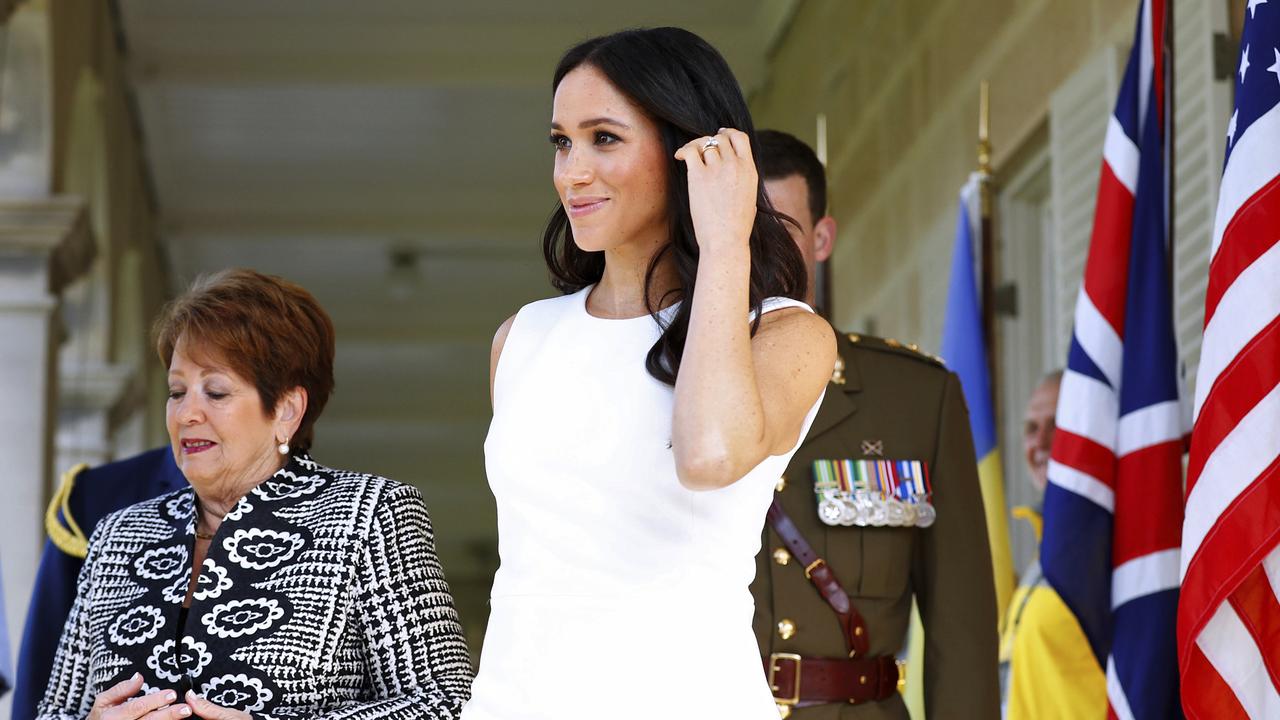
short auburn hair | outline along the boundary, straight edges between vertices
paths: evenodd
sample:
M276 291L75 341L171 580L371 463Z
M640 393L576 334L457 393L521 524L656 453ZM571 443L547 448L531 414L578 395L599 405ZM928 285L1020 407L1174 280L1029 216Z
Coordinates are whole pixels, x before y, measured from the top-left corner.
M308 290L287 280L248 269L234 268L197 278L188 290L166 306L154 327L156 349L166 368L171 365L173 353L180 339L196 353L220 363L255 385L265 413L272 413L284 393L299 386L307 392L307 407L290 446L305 453L312 445L314 425L334 388L335 334L331 319Z

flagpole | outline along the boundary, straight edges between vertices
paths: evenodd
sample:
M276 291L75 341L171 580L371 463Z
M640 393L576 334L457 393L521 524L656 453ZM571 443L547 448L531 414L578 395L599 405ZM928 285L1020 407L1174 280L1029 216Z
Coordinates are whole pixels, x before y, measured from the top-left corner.
M1176 126L1174 113L1175 105L1174 27L1174 12L1172 0L1167 0L1163 7L1165 18L1163 45L1165 84L1164 115L1166 175L1166 215L1165 219L1167 242L1167 259L1171 306L1176 307L1176 290L1174 286L1175 254L1175 195L1176 181L1175 156Z
M815 294L815 301L818 306L817 311L829 321L833 321L834 307L834 298L831 263L829 259L822 263L817 272ZM827 121L825 113L818 113L816 117L816 154L825 171L828 165ZM833 214L830 204L830 191L829 193L827 215Z
M987 80L981 80L980 87L978 158L980 221L980 293L982 320L989 375L991 379L993 396L995 392L996 366L994 308L994 258L991 198L989 184L991 173L991 146L989 134L989 85Z

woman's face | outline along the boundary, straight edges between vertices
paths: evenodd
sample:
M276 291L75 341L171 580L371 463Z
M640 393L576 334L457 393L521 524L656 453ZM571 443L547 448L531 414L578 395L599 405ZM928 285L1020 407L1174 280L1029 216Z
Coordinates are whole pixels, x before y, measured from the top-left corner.
M184 338L180 338L173 352L168 375L168 400L166 410L166 424L176 462L186 478L198 490L236 489L248 482L256 483L277 469L280 458L277 452L276 418L265 412L257 391L253 384L226 367L216 364L202 353L195 353L195 359Z
M551 141L555 147L554 183L570 222L575 243L585 251L609 250L636 242L657 247L665 243L669 233L667 221L667 177L669 161L657 124L614 87L602 72L589 65L581 65L563 78L554 95Z

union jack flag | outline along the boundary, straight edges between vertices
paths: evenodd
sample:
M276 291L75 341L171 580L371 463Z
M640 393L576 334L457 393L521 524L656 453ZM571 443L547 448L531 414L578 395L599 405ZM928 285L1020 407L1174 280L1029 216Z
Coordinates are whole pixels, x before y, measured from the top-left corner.
M1041 561L1046 577L1078 619L1105 674L1110 718L1180 718L1174 633L1178 591L1182 496L1183 415L1180 409L1169 270L1163 41L1167 0L1143 0L1139 8L1134 41L1107 133L1090 248L1075 311L1073 335L1062 383L1046 491Z
M1182 560L1183 588L1177 628L1184 709L1191 718L1280 718L1280 548L1280 305L1280 1L1248 0L1236 78L1235 109L1229 121L1225 164L1212 242L1202 350L1195 391L1195 415L1189 464Z

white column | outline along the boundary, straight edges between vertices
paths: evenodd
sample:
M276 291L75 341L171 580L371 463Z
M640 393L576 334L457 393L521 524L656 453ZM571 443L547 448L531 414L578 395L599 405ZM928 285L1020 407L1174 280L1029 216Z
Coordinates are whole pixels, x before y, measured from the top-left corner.
M68 196L22 201L0 201L0 474L4 500L0 500L0 561L3 565L9 627L15 638L20 637L44 536L43 514L51 492L57 388L57 349L63 335L58 317L59 293L72 280L87 271L95 252L82 201Z
M132 367L125 364L78 361L64 349L59 376L59 394L54 471L59 476L70 468L82 463L92 466L102 465L119 457L115 440L118 431L142 404L145 397L144 390Z

